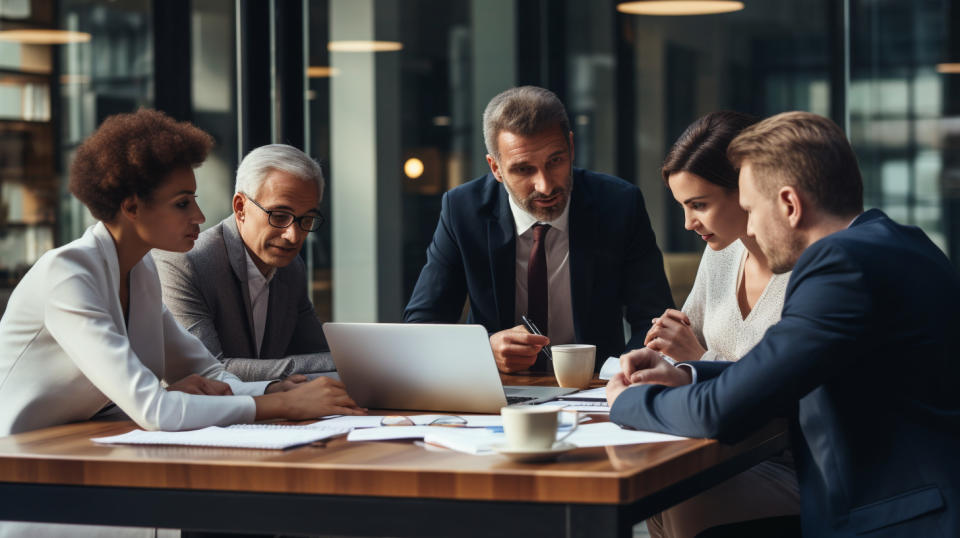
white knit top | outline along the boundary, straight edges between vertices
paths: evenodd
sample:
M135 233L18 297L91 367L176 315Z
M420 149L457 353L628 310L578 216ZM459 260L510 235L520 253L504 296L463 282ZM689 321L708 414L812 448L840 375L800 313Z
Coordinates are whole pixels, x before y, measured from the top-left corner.
M701 260L694 285L683 307L683 311L690 319L693 331L707 351L700 360L719 360L736 361L752 349L760 340L768 328L780 320L786 289L790 274L773 275L748 316L743 318L737 299L738 284L741 280L747 251L739 239L721 251L715 251L707 246Z

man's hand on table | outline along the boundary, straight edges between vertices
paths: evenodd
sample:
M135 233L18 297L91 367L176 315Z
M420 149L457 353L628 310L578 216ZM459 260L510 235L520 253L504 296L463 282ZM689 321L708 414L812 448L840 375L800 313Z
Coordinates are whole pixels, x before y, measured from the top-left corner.
M530 334L521 324L512 328L495 333L490 336L490 343L498 369L504 373L512 373L529 369L536 362L539 351L545 346L549 344L549 340L546 336Z
M189 394L202 395L233 395L232 390L228 384L220 381L206 378L197 374L192 374L166 387L167 391L181 391Z
M607 385L606 391L608 403L612 407L617 397L629 386L641 384L660 384L670 386L678 386L689 384L692 380L690 373L684 368L677 368L660 357L660 353L648 348L642 348L626 353L620 357L621 372L619 372L611 378Z

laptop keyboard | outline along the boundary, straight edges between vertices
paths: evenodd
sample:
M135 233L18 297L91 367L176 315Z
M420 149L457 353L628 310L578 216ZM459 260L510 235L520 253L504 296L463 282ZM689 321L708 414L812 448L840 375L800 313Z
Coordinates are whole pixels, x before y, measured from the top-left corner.
M510 405L518 404L526 402L537 399L536 397L524 396L506 396L507 404Z

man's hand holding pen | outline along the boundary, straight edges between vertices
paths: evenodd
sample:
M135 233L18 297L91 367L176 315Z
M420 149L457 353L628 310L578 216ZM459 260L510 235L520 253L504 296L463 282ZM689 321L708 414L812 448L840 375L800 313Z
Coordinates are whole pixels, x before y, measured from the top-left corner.
M518 325L512 328L495 333L490 336L490 343L499 371L506 373L512 373L529 369L536 361L539 352L549 344L549 339L545 336L531 333L522 325Z

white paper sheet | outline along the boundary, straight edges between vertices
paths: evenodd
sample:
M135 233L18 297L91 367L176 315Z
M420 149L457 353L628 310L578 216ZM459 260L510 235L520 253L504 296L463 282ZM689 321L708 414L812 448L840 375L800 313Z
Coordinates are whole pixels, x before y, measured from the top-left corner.
M283 449L311 443L345 434L349 430L342 428L317 428L312 425L294 426L271 424L248 424L226 427L212 426L198 430L171 432L133 430L125 434L90 439L96 443L105 444L172 445L264 449Z
M608 414L610 410L606 400L606 387L599 387L597 388L584 390L565 395L537 405L544 406L557 407L568 410L575 410L587 413L601 413Z
M602 366L598 376L599 379L604 380L610 380L616 373L620 371L619 357L608 357Z
M310 426L325 427L366 428L380 427L383 416L341 416L320 421ZM466 427L489 427L502 425L502 419L500 415L464 415L460 418L466 419ZM460 415L440 414L433 414L429 415L398 415L408 417L418 426L425 426L437 420Z
M575 410L585 413L608 414L610 409L605 400L603 402L592 400L581 401L575 400L559 400L557 401L551 401L540 404L538 406L557 407L566 410Z
M583 390L569 394L560 399L598 399L606 401L606 386Z
M493 454L492 445L506 442L503 432L498 433L486 428L431 428L424 437L424 442L430 445L441 446L457 451L477 455Z
M625 430L613 423L602 423L582 425L565 440L581 448L650 443L682 440L686 438L659 433ZM482 429L443 429L433 428L426 432L424 442L445 447L462 452L479 455L491 454L493 445L506 443L504 434Z
M310 425L312 427L319 427L344 428L345 429L379 427L382 416L359 416L343 415L319 421Z
M385 427L363 428L354 429L347 436L347 441L374 441L408 439L422 439L430 430L440 428L436 426L383 426Z
M581 425L566 441L581 447L596 447L622 445L649 443L684 440L688 438L659 433L623 429L611 422Z
M426 443L442 446L462 452L480 455L493 453L492 445L506 443L505 435L498 428L448 428L432 426L396 426L353 430L347 437L348 441L367 441L409 439L423 439ZM657 433L622 429L614 423L606 422L582 425L565 440L579 447L597 447L649 443L682 440L687 438Z

